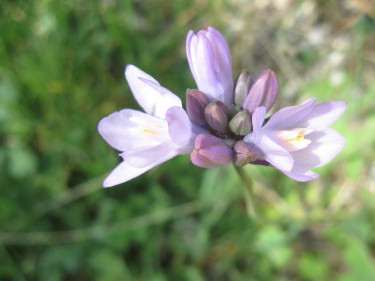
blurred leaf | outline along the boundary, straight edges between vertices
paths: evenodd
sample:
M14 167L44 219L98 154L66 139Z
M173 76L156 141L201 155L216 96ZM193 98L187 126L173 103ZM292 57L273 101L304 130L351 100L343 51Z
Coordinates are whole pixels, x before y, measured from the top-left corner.
M338 281L347 281L358 280L369 281L374 280L375 276L375 264L373 258L369 252L366 246L362 241L355 238L354 237L350 238L348 237L346 245L344 251L344 256L347 266L347 272L341 275Z
M286 235L280 228L275 225L270 225L265 227L258 233L257 238L255 242L255 245L260 252L267 256L276 268L282 268L286 266L292 255L291 249L288 247L288 243Z

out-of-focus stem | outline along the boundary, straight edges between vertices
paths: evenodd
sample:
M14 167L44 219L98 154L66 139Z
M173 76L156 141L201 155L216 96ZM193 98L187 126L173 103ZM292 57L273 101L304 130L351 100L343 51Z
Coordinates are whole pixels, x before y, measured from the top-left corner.
M235 169L242 181L244 190L246 206L248 215L252 218L254 219L258 219L256 207L254 199L253 185L252 181L247 174L243 167L238 166L234 165Z

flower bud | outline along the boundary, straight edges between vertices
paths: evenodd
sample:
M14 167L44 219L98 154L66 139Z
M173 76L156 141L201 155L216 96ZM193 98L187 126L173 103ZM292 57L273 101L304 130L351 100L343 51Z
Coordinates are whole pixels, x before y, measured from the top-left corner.
M242 106L244 100L249 92L249 91L251 87L254 82L255 78L253 74L246 70L243 70L238 77L236 81L234 93L234 100L236 105Z
M234 156L234 162L236 166L243 166L258 159L259 151L254 147L243 141L238 141L234 146L235 155Z
M228 118L229 112L227 108L223 102L219 101L214 101L206 106L205 111L205 117L208 124L209 124L211 128L219 132L220 133L224 134L227 132L228 128Z
M188 89L186 92L186 107L187 113L191 121L195 124L200 126L205 124L207 123L205 117L204 113L205 107L209 104L209 100L207 96L202 92L198 90L194 89Z
M192 30L188 34L186 40L186 53L191 72L199 89L205 93L211 100L220 100L229 106L233 104L233 81L230 50L224 37L218 31L211 27L209 27L205 30L201 30L195 35Z
M264 106L268 111L272 106L276 100L278 88L278 84L276 76L272 70L264 70L258 77L252 86L250 90L243 103L243 108L248 109L251 114L256 108L260 106Z
M230 120L229 125L230 130L235 134L240 136L244 136L251 132L252 127L251 118L249 111L245 109L239 112Z
M232 149L225 144L224 140L211 135L205 134L201 134L196 137L195 144L195 148L189 157L194 165L205 168L212 168L229 163L233 161L233 153Z

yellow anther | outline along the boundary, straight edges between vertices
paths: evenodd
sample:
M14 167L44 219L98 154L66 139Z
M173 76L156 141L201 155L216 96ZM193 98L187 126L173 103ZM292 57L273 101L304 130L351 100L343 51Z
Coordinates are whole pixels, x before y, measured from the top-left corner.
M304 139L304 135L302 130L301 130L297 133L299 134L295 137L290 139L285 140L289 142L294 141L300 141Z
M297 128L289 130L277 131L274 133L281 142L280 143L286 150L291 152L299 150L304 148L308 146L311 142L311 140L305 138L306 135L310 134L313 130L306 128Z
M142 131L143 132L151 134L156 134L158 133L154 131L146 128L143 128Z

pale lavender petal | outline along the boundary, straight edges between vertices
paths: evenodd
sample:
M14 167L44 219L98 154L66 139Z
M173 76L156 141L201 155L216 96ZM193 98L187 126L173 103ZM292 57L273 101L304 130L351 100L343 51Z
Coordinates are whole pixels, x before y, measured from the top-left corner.
M199 31L196 35L190 31L187 36L186 43L186 49L189 65L199 90L205 93L209 97L211 101L219 100L228 105L233 104L233 82L229 49L223 37L217 31L210 27L208 31L204 30Z
M266 114L266 110L267 111L265 107L257 107L253 113L252 118L252 122L253 130L254 132L258 132L261 128L265 119Z
M122 162L107 176L103 183L103 187L111 187L115 185L123 183L132 179L144 173L155 166L157 165L152 165L141 168L137 168L132 166L125 162Z
M294 180L301 182L305 182L310 181L318 177L319 175L312 171L300 165L295 164L290 172L281 170L283 173Z
M178 97L168 90L160 85L155 79L138 68L132 65L128 65L125 71L125 75L129 85L135 98L139 104L145 111L147 113L161 118L165 118L165 114L169 107L174 106L181 106L181 101Z
M193 44L192 40L194 36L195 37L194 33L191 29L187 34L185 47L186 51L186 55L190 69L193 75L195 80L195 73L192 59L191 46ZM195 43L192 47L194 49L195 47Z
M216 63L213 49L208 39L202 34L198 33L198 40L197 44L196 57L197 61L195 62L196 66L197 74L198 82L197 80L198 89L202 91L206 94L212 99L216 99L217 94L221 95L224 90L221 84L219 84L217 72L216 67Z
M148 166L154 163L161 163L170 159L175 156L179 154L179 147L171 141L168 140L155 146L143 149L138 149L124 152L120 154L124 159L124 160L132 166L140 168Z
M311 113L313 109L313 105L317 98L312 98L298 105L284 108L274 113L264 127L264 128L268 129L277 130L284 130L293 128L300 127L300 123L305 120L306 117Z
M267 111L271 108L274 103L276 99L278 89L278 85L276 76L273 71L269 70L265 70L259 75L254 83L251 88L243 103L243 108L246 108L251 114L257 107L262 106L266 107Z
M226 94L223 102L229 105L233 103L232 95L230 94L233 89L233 82L231 62L231 57L229 48L227 43L223 36L215 29L211 27L208 27L207 37L210 41L213 48L216 60L216 71L219 77L219 79L224 88Z
M165 120L165 116L168 109L175 106L182 107L182 104L181 99L167 89L154 82L141 78L139 79L162 95L160 97L160 98L155 101L154 110L154 111L153 115L159 117Z
M261 139L263 134L261 129L266 115L266 108L264 107L259 107L257 108L256 108L252 115L252 122L253 132L244 137L244 142L245 140L248 144L252 143L258 146L261 146Z
M312 110L303 123L302 121L301 127L316 129L321 129L329 127L329 126L341 116L346 109L347 103L343 101L330 101L332 102L327 102L314 105Z
M297 163L303 166L308 167L321 167L329 162L342 150L345 145L345 139L338 133L336 131L329 128L308 134L305 138L312 141L310 145L303 149L298 151L292 152L292 155Z
M154 157L151 162L149 159L149 164L141 167L138 167L131 165L131 161L137 163L137 161L131 158L135 156L129 156L112 171L103 182L103 187L110 187L130 180L142 174L160 164L172 158L178 154L175 153L170 150L168 154L163 155L157 159Z
M143 147L151 147L163 142L169 138L168 129L168 125L166 121L152 116L139 111L129 109L125 109L118 112L115 112L104 118L98 123L98 130L101 135L111 146L120 151L123 151L135 149Z
M197 47L198 41L197 34L196 36L192 30L190 30L187 35L186 42L186 53L190 69L191 72L197 85L198 85L199 77L199 62L197 59L197 52L198 48Z
M261 140L260 144L254 144L263 152L263 156L262 158L267 161L271 164L276 168L283 171L291 171L293 167L294 161L294 160L290 153L278 144L271 138L266 135L261 136Z
M173 142L178 145L182 147L189 145L192 135L192 125L190 120L186 112L180 107L171 107L167 112L166 117L168 124L169 134Z
M269 87L263 100L262 105L264 105L266 107L267 111L273 106L276 100L278 92L278 83L277 78L275 74L272 70L268 70L270 71L269 83L268 87Z
M207 36L211 43L215 51L217 57L221 59L218 61L220 65L220 69L222 69L226 76L230 78L230 80L232 80L231 59L230 51L227 43L225 39L221 34L221 33L214 28L213 27L209 27L208 26L207 31L208 29Z

